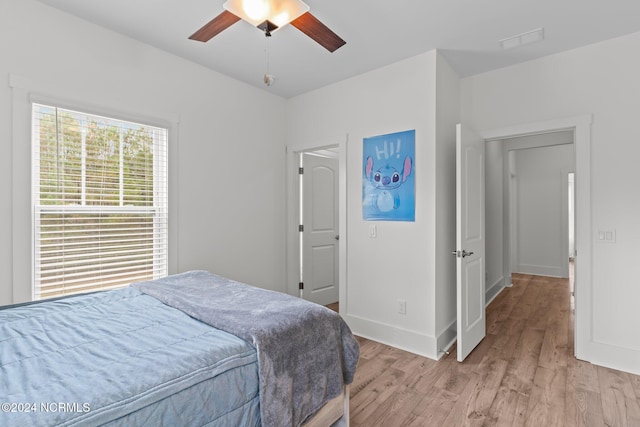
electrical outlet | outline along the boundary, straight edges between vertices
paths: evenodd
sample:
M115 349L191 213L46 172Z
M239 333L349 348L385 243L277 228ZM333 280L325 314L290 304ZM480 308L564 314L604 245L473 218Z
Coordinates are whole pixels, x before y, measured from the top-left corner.
M404 300L398 300L398 313L404 315L406 314L406 301Z

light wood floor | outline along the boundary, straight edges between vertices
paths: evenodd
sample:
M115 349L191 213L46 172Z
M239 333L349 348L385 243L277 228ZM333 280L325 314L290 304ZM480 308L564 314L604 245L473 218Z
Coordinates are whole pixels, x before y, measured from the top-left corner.
M513 287L505 289L487 308L487 336L463 363L457 363L455 348L438 362L358 337L361 353L354 382L351 387L350 418L351 426L510 426L640 426L640 377L576 360L573 356L573 311L568 280L516 274Z

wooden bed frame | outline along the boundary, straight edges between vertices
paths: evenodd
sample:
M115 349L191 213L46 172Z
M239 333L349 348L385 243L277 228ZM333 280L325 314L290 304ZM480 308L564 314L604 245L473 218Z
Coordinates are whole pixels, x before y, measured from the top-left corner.
M303 424L303 427L349 427L349 398L350 396L349 385L345 385L343 388L343 393L325 404L310 420Z

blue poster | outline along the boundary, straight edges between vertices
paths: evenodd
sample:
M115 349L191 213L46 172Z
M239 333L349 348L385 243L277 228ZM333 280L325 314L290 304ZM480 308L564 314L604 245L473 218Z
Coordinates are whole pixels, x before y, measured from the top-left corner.
M404 221L415 221L415 130L401 132L367 138L363 139L363 220Z

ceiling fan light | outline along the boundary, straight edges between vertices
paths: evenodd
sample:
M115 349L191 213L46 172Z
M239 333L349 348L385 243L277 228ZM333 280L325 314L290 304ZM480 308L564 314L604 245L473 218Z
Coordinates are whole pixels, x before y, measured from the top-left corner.
M284 11L270 19L271 21L279 27L281 27L284 25L288 24L293 19L289 19L289 13L286 11Z
M300 0L227 0L223 5L224 9L248 22L254 26L258 26L266 20L268 20L281 27L289 23L308 11L310 6Z
M265 0L242 0L242 9L246 14L250 18L254 20L262 21L268 18L270 10L270 6L269 1Z

